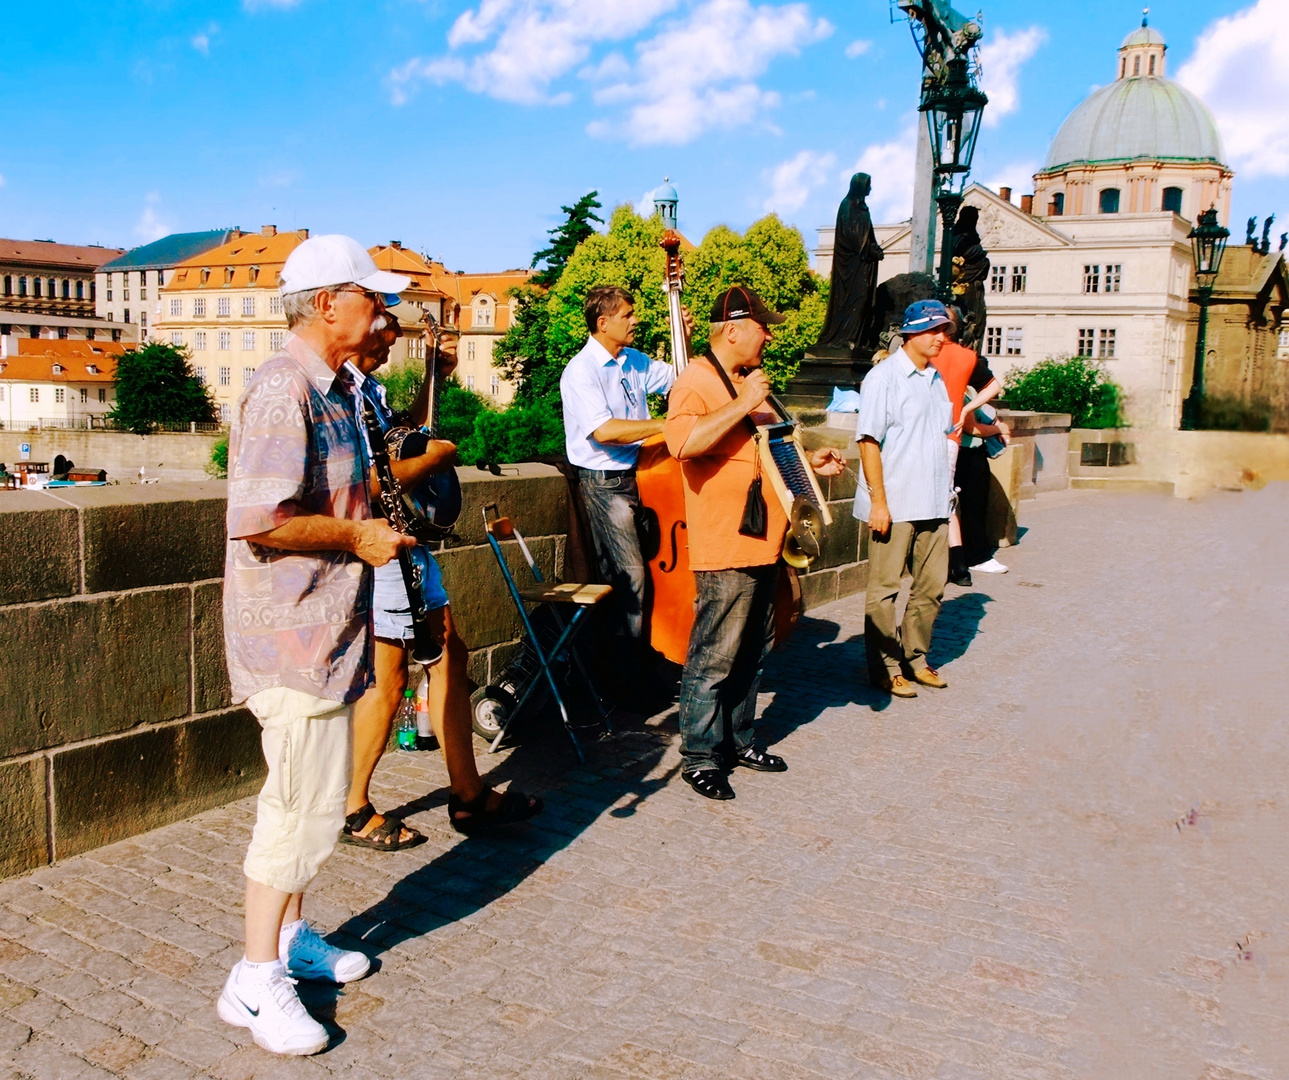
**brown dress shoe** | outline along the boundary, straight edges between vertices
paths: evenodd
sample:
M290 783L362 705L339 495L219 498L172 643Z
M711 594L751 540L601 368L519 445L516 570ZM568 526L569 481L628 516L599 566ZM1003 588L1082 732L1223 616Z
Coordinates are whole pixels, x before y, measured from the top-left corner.
M913 676L916 681L921 684L929 687L941 689L948 686L947 682L933 669L929 667L925 667L914 671Z
M909 681L901 674L889 678L879 677L872 682L875 687L895 697L906 698L916 698L918 695L917 691Z

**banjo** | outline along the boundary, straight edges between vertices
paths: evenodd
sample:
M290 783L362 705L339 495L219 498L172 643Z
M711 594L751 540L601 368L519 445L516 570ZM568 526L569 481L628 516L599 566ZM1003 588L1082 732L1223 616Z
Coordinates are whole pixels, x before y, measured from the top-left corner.
M414 489L401 491L401 497L409 532L423 542L444 540L454 535L454 526L459 518L462 506L461 488L455 468L448 468L424 478ZM430 441L437 438L440 385L437 369L442 337L438 322L427 310L424 317L432 344L426 366L429 383L428 410L425 424L419 427L399 426L388 430L385 440L389 455L397 460L405 460L426 454Z

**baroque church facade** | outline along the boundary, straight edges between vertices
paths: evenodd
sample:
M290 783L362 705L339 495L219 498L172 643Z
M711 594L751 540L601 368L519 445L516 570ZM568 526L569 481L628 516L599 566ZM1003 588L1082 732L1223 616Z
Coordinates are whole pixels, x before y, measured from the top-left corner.
M1087 356L1104 361L1109 376L1124 389L1126 417L1134 426L1176 428L1190 384L1197 309L1189 232L1196 215L1214 205L1227 226L1233 171L1225 162L1220 136L1210 112L1196 96L1166 77L1166 44L1159 32L1144 25L1126 36L1117 53L1114 81L1096 91L1065 118L1034 181L1034 193L1013 204L1010 190L969 186L964 203L980 210L979 233L992 265L987 294L988 320L984 350L997 374L1051 357ZM1224 347L1210 330L1210 383L1227 368L1242 370L1249 388L1268 373L1256 375L1248 362L1224 363L1222 351L1289 357L1289 333L1279 333L1286 302L1283 259L1270 259L1278 268L1259 263L1261 303L1245 304L1265 325L1242 336L1228 329ZM886 255L880 266L881 281L907 271L911 232L908 222L875 228ZM819 229L818 270L826 275L831 269L832 229ZM1271 371L1272 381L1285 382L1285 372ZM1214 299L1222 297L1225 269Z

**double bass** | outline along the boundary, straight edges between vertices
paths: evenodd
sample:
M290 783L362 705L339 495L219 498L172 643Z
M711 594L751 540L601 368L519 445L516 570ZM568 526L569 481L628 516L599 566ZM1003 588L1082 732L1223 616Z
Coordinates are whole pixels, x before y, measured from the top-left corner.
M671 455L661 434L644 440L637 459L637 483L641 502L657 516L658 550L645 552L650 587L644 626L651 646L670 661L684 665L694 618L696 584L689 560L684 484L680 460ZM678 376L690 362L689 344L685 332L682 304L684 276L680 234L668 229L659 241L666 255L663 290L667 296L673 366ZM782 561L775 599L775 647L789 638L802 612L801 587L796 567Z

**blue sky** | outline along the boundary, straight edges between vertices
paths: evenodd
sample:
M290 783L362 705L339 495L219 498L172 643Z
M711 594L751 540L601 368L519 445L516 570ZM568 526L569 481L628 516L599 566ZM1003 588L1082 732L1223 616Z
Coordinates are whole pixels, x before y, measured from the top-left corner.
M0 68L0 236L133 246L165 233L232 225L348 232L368 244L397 239L468 271L525 266L566 203L595 187L607 205L636 203L668 174L681 193L680 227L695 240L718 222L740 230L772 208L807 236L832 221L848 175L860 164L874 174L874 217L891 221L908 213L918 61L906 24L890 22L887 0L752 3L744 0L373 0L75 1L5 7L5 62ZM1289 94L1289 0L1170 2L1155 5L1150 20L1169 40L1169 73L1201 91L1217 116L1236 175L1231 229L1242 237L1245 216L1275 212L1289 229L1289 123L1280 106ZM984 10L986 87L991 99L973 178L1024 193L1063 117L1096 86L1112 80L1118 41L1141 20L1140 6L1113 0L1054 5L992 0Z

